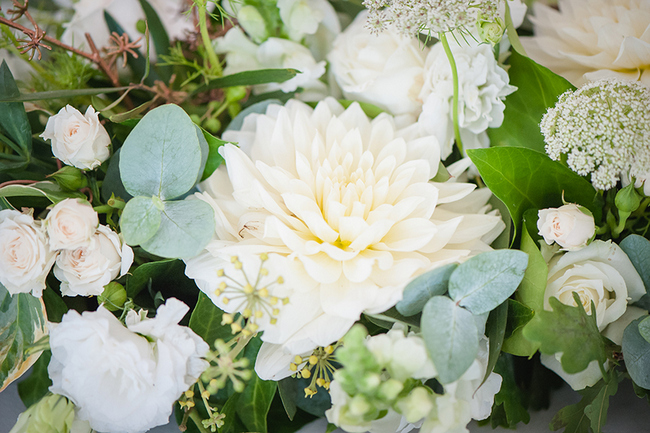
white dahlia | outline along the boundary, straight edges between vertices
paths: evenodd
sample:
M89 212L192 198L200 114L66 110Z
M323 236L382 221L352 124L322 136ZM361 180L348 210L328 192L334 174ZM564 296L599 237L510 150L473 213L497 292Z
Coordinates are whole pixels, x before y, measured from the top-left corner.
M346 109L329 97L313 108L294 99L285 105L270 105L264 114L252 114L245 118L241 130L226 132L222 139L239 143L240 148L228 143L219 150L226 162L201 186L205 192L197 196L214 206L216 221L216 236L200 255L187 261L186 275L195 279L200 289L213 298L224 288L224 272L234 255L244 264L260 259L250 256L264 253L275 260L274 271L283 275L284 284L268 287L267 291L248 288L249 295L288 297L288 303L277 310L277 321L261 321L265 356L258 357L257 373L264 378L277 378L290 373L288 367L291 355L308 352L318 346L325 346L341 338L363 312L378 313L390 308L401 299L404 285L416 275L447 263L461 261L472 255L489 249L488 245L503 228L501 218L485 204L491 193L486 189L474 191L476 185L451 181L444 183L431 182L439 167L440 150L434 137L413 137L408 130L397 130L393 118L385 113L370 120L356 103ZM282 288L282 294L273 294L274 286Z
M650 3L646 0L558 0L559 11L538 2L534 3L534 37L521 39L529 55L535 60L578 86L590 81L613 77L626 80L638 80L650 88L650 14Z

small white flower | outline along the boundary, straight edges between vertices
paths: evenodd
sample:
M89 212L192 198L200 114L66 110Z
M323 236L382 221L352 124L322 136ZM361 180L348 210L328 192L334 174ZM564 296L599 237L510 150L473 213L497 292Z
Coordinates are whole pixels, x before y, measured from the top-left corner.
M47 231L49 239L50 249L54 251L65 249L75 249L89 244L99 224L98 215L88 202L77 199L66 199L57 203L49 212L44 221L44 225Z
M35 297L40 297L46 286L45 280L56 257L48 246L45 230L41 226L40 222L36 222L30 214L25 214L15 210L0 210L0 282L11 294L31 292Z
M595 223L592 215L584 211L577 205L570 203L557 208L551 208L539 210L537 226L540 234L549 246L555 242L561 246L564 251L573 251L582 248L594 237L595 231Z
M627 256L615 243L596 240L584 248L557 256L549 262L548 280L544 298L544 309L550 309L549 299L554 296L567 305L575 305L573 292L577 293L583 306L588 314L592 314L591 303L594 302L597 324L601 331L624 314L628 304L638 301L645 292L645 288L643 282Z
M164 306L159 307L156 319L145 319L138 323L134 319L127 329L112 314L102 307L95 312L85 312L81 315L71 309L50 332L50 342L52 357L47 371L53 383L49 391L69 397L77 405L77 417L88 421L94 430L105 432L143 432L153 427L167 423L173 408L173 402L195 382L208 363L200 359L208 350L208 345L189 329L177 324L189 309L186 305L174 299L169 299Z
M51 140L53 154L64 163L82 169L94 169L109 158L110 154L109 146L111 142L110 137L101 123L93 107L89 106L84 115L68 104L56 114L48 119L45 130L40 136L46 140Z
M102 294L104 286L119 276L126 275L133 260L133 250L121 240L119 235L106 226L100 225L94 234L89 244L72 250L64 250L59 253L54 270L54 274L61 283L61 293L65 296L96 296Z

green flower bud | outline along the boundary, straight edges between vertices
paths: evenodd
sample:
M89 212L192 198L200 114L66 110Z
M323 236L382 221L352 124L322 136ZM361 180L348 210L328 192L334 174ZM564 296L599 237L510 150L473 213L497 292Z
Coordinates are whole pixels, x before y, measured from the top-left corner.
M260 43L266 40L269 36L264 19L257 9L257 8L251 5L246 5L240 9L237 15L237 19L240 25L248 34L255 43Z
M85 187L88 185L87 179L82 170L79 169L72 166L65 166L49 176L54 179L57 184L64 190L75 191Z
M201 123L201 118L199 115L195 114L190 114L190 117L193 122L198 125L202 124Z
M218 132L221 128L221 122L216 118L210 118L205 121L204 125L205 129L206 129L211 132Z
M349 403L348 406L350 413L353 417L363 418L369 413L373 411L373 407L363 395L357 395L352 398Z
M123 286L116 282L111 282L104 287L102 294L98 296L98 302L104 304L104 307L110 311L115 311L122 308L127 298L127 294Z
M431 394L423 387L417 387L410 392L407 396L399 400L396 405L400 413L402 413L408 422L414 423L426 417L433 408L433 404Z
M391 401L395 400L404 387L400 381L391 378L386 381L380 386L379 391L379 397L387 401Z
M20 415L17 422L9 433L69 433L75 420L74 404L70 402L63 396L50 394L44 397ZM90 432L90 426L84 430Z
M634 183L630 183L629 185L623 188L617 192L615 199L615 204L620 212L629 213L633 212L639 208L641 202L641 198L637 192L634 187Z
M231 102L236 102L241 100L246 97L247 91L245 86L236 86L232 87L228 87L225 91L226 101Z
M495 45L500 42L506 29L505 24L501 18L496 17L494 21L487 21L480 19L477 22L477 28L479 37L483 42L487 42L493 45Z

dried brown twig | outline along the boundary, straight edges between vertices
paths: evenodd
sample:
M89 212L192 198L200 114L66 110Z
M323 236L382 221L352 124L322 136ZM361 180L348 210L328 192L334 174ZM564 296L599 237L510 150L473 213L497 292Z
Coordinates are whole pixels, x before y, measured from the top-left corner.
M131 54L134 58L138 58L138 54L135 50L141 47L139 41L143 38L141 37L134 41L130 41L127 33L120 35L116 32L112 32L110 37L111 45L103 49L107 54L107 60L111 66L115 65L117 59L121 54L123 62L122 67L126 67L127 61L127 54Z

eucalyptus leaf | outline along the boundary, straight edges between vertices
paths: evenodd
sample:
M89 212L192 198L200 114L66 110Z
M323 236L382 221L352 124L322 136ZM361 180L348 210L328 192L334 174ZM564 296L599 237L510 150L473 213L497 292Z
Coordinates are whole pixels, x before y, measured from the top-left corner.
M457 266L457 264L449 264L429 271L417 277L407 284L404 290L402 300L397 303L396 310L405 316L411 316L421 312L427 302L431 297L446 294L450 276Z
M172 104L167 104L152 110L144 116L131 132L123 144L119 161L120 175L125 188L132 196L158 196L161 200L173 199L182 195L191 189L199 180L203 172L208 154L208 146L200 130L180 107Z
M213 236L215 226L214 217L214 211L208 203L200 200L184 200L178 201L165 202L159 230L153 237L142 243L141 247L149 253L168 258L185 258L195 256L206 246Z
M240 130L243 126L243 122L246 117L250 114L256 113L257 114L264 113L269 105L274 104L283 105L282 101L275 99L267 99L249 106L242 110L229 124L226 129L226 131L236 130Z
M474 317L470 312L458 306L450 299L445 296L435 296L428 301L423 310L421 322L421 329L426 348L439 374L439 379L442 384L446 384L456 381L469 368L476 358L479 346L478 331Z
M9 136L20 148L19 154L23 156L30 155L32 147L31 127L23 104L19 102L0 102L0 129L4 130ZM0 65L0 100L5 100L19 97L20 93L9 68L4 59Z
M622 349L626 367L628 372L634 383L643 388L650 389L650 343L642 335L639 329L639 325L648 318L647 316L635 320L628 325L624 331L622 343Z
M650 317L645 317L644 320L640 321L638 326L640 335L648 342L650 343Z
M160 227L162 219L162 209L164 205L161 200L156 197L144 197L140 196L132 199L127 202L120 219L120 225L125 242L129 245L134 246L142 244L153 237Z
M644 283L647 292L650 291L650 241L643 237L635 234L631 234L621 241L619 245L627 255L642 279Z
M516 289L523 278L528 261L527 255L523 252L515 250L496 250L477 255L458 266L451 275L449 279L449 294L452 299L461 306L467 308L471 313L478 315L491 311L504 302Z
M217 339L221 339L228 342L233 336L230 326L221 324L222 318L224 311L215 305L206 294L200 292L199 298L190 318L189 327L198 335L212 347Z
M493 193L507 206L515 226L515 231L519 230L524 212L528 209L540 209L562 206L562 196L566 201L583 205L592 212L596 221L600 221L602 214L602 199L588 181L560 163L552 160L546 155L530 149L511 147L495 147L484 149L468 149L467 153L477 168L483 180Z

